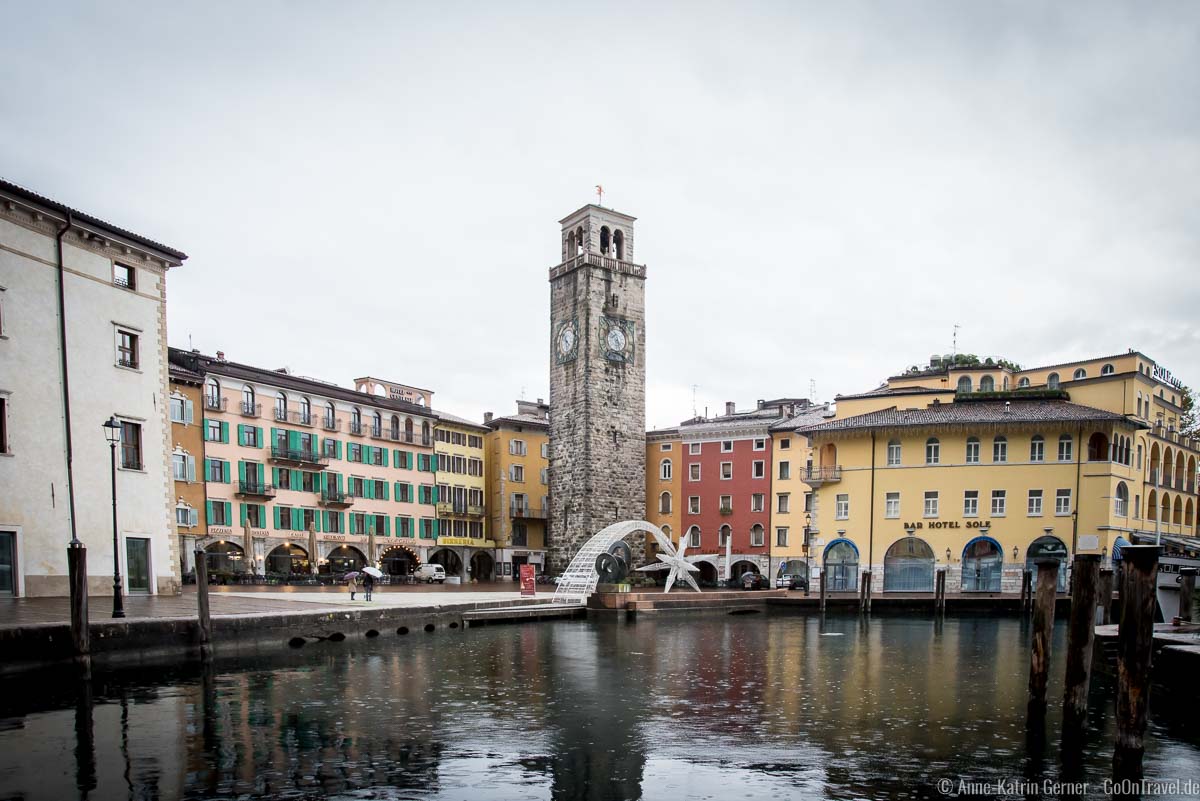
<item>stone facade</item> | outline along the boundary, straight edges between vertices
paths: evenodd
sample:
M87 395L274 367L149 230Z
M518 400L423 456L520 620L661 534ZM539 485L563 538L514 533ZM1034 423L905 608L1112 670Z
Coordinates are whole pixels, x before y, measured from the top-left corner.
M645 267L633 264L633 217L590 204L562 220L563 262L551 270L550 439L550 518L548 543L551 573L561 573L584 541L603 528L617 521L645 518ZM644 562L644 541L632 544L635 564Z

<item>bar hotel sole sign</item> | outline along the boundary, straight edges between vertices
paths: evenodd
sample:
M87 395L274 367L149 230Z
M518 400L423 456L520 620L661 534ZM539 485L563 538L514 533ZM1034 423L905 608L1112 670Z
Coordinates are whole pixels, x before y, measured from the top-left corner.
M972 529L991 528L990 520L968 520L966 521L927 521L907 522L902 525L905 530L940 529L956 529L963 528Z

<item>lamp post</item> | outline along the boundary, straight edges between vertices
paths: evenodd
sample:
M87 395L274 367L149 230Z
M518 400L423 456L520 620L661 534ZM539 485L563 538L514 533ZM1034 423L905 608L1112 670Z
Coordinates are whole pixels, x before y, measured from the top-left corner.
M113 416L102 425L106 438L110 444L111 458L111 484L112 488L114 581L113 588L113 618L124 618L123 597L119 565L119 542L117 516L116 465L116 448L121 436L121 425Z
M805 566L804 597L808 597L810 592L809 588L811 572L809 563L810 547L811 517L810 513L805 513L804 539L803 544L804 548Z

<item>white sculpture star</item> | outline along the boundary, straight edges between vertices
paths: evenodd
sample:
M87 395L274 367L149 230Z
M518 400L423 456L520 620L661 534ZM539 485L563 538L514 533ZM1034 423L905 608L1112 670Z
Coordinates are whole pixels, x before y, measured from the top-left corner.
M682 577L697 592L701 591L695 579L691 576L691 572L699 572L699 567L692 561L698 557L689 558L685 556L687 544L686 539L681 539L678 552L669 540L655 536L655 540L659 543L658 563L637 568L638 571L655 571L670 570L663 593L669 592L674 585L677 578Z

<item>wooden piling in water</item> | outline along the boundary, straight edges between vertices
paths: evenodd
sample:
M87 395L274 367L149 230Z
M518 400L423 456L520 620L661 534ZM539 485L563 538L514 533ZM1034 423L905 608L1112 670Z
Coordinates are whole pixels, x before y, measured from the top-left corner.
M81 541L68 544L69 596L72 646L74 662L88 673L90 670L90 637L88 612L87 559L86 548Z
M1180 598L1178 615L1183 622L1191 622L1193 618L1192 610L1194 599L1197 569L1185 567L1180 569Z
M201 659L206 661L212 658L212 628L210 611L206 556L204 550L196 549L195 554L198 613L198 637Z
M866 602L865 609L868 614L871 612L873 593L873 573L869 571L865 575L866 581L866 589L865 598Z
M1140 779L1143 774L1144 736L1147 718L1153 632L1156 603L1156 585L1160 547L1152 545L1122 546L1122 563L1120 595L1121 617L1118 640L1117 733L1113 760L1114 778L1119 779Z
M860 614L866 612L866 606L867 590L869 579L869 572L864 572L860 578L860 586L859 590L860 594L859 601L859 608Z
M1021 611L1026 612L1031 611L1033 606L1033 594L1034 590L1033 583L1034 572L1026 569L1022 573L1021 604Z
M820 595L820 600L819 605L820 611L824 612L826 608L826 570L822 568L819 575Z
M1053 626L1059 564L1057 558L1037 559L1037 576L1036 593L1033 604L1033 627L1029 681L1028 723L1033 724L1044 720L1046 709L1046 692L1048 669L1050 657L1050 640Z
M1068 624L1068 633L1063 704L1063 741L1077 738L1087 727L1087 706L1094 640L1097 592L1099 587L1100 556L1096 554L1075 554L1072 593Z
M1097 599L1100 612L1098 623L1105 626L1110 624L1112 601L1114 573L1111 568L1102 568L1099 572L1099 579L1097 587Z

